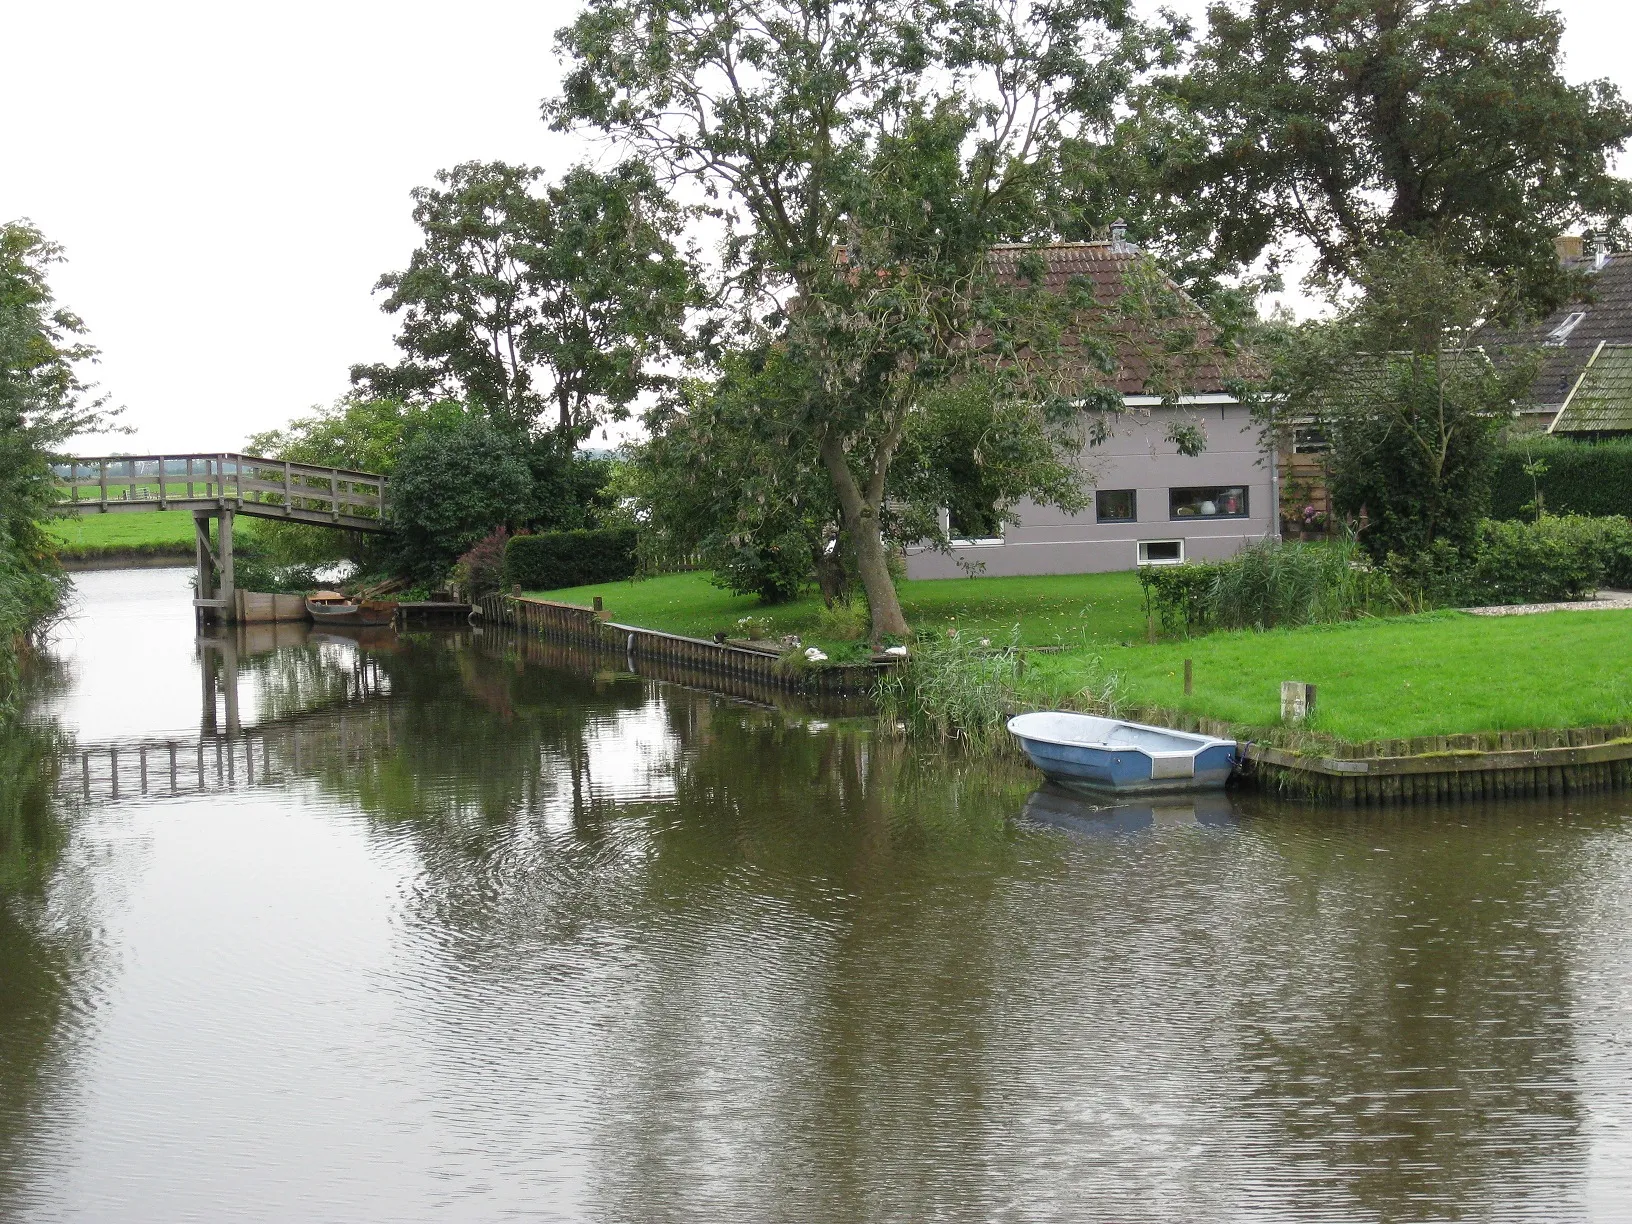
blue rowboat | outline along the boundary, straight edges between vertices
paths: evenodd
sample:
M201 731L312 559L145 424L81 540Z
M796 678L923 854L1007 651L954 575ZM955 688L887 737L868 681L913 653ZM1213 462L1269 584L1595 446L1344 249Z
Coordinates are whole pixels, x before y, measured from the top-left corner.
M1234 741L1101 717L1058 711L1026 713L1012 718L1007 724L1033 762L1051 781L1120 793L1146 793L1214 789L1225 785L1236 763L1237 746Z

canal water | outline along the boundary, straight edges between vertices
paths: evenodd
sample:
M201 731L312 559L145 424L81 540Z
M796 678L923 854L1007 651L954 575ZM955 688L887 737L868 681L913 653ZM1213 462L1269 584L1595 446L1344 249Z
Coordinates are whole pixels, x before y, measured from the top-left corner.
M381 1220L851 1221L1632 1219L1632 802L1621 796L1371 814L1250 801L1104 811L1044 789L1017 766L981 767L877 738L866 721L744 703L578 662L539 643L499 635L321 636L293 626L196 641L182 571L81 574L79 609L38 674L29 724L0 741L0 1212L9 1221Z

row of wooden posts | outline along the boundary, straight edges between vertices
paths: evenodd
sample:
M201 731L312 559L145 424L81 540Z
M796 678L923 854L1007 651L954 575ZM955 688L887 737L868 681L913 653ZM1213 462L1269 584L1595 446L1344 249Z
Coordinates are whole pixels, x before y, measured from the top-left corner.
M871 694L887 664L864 664L816 668L792 667L777 653L719 640L711 641L610 622L599 596L592 608L512 595L491 595L481 603L484 623L513 626L533 634L619 656L632 662L655 661L707 675L750 682L770 692L849 697Z

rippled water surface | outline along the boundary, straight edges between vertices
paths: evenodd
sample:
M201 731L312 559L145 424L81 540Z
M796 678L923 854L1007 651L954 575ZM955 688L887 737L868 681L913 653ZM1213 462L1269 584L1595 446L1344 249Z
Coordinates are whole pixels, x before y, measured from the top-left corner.
M322 637L291 627L196 643L182 572L139 571L81 576L82 609L39 678L33 725L0 741L0 1212L6 1220L1247 1220L1632 1219L1632 802L1624 797L1361 815L1236 799L1191 807L1097 812L1010 767L975 767L876 740L867 722L757 706L576 663L538 643L487 635Z

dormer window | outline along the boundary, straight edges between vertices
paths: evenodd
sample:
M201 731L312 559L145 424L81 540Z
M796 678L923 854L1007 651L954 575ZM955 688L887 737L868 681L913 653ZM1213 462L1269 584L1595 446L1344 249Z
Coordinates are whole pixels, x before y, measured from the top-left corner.
M1577 311L1571 313L1554 329L1548 335L1546 345L1552 347L1562 347L1566 342L1571 334L1586 316L1586 311Z

